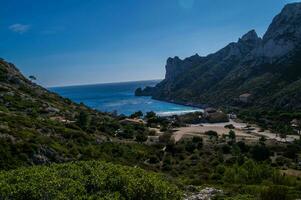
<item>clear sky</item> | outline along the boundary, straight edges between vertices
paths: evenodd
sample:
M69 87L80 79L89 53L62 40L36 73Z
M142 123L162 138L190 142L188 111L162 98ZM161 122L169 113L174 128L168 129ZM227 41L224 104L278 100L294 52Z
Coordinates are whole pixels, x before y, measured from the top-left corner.
M256 30L261 37L273 18L282 8L285 4L295 1L282 0L147 0L1 0L0 15L0 57L16 64L19 69L26 75L34 75L38 78L38 82L44 86L52 86L71 85L139 80L158 79L163 78L165 72L164 65L168 57L178 56L182 58L195 54L204 55L211 53L231 42L235 41L245 33L252 29Z

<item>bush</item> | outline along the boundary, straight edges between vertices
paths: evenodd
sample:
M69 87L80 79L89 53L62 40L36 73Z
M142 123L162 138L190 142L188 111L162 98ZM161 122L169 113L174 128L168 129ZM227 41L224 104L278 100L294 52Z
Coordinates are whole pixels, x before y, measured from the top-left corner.
M218 133L216 131L208 130L210 131L207 131L204 133L210 137L213 137L218 138Z
M141 118L143 116L143 112L142 111L138 111L130 115L130 118Z
M181 199L181 194L177 187L167 182L160 176L154 173L149 173L141 169L115 165L97 161L90 161L86 162L81 162L65 164L56 164L49 166L25 168L0 173L0 199L32 199L32 200L39 199L98 199L102 197L101 199L141 199L148 200Z
M233 141L235 141L236 137L236 135L234 131L232 130L230 130L229 133L229 138Z
M264 180L270 179L274 172L274 171L269 165L265 164L258 164L252 160L247 160L244 164L240 166L238 165L237 164L227 168L225 171L224 176L224 181L229 183L240 184L251 184L260 183Z
M229 125L225 125L224 127L230 129L235 129L234 125L232 124L227 124Z
M269 150L266 146L261 145L258 145L254 146L251 150L251 152L252 158L256 160L257 161L263 161L268 159L270 155L270 151Z
M288 189L286 187L282 186L270 186L263 189L260 194L260 199L263 200L288 200Z

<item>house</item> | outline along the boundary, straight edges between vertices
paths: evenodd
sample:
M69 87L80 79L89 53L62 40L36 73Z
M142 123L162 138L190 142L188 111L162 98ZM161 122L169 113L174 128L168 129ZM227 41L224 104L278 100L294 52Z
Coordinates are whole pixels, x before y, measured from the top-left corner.
M218 111L214 108L210 107L209 107L205 109L204 112L210 114L210 113L214 113Z
M216 113L217 111L215 108L209 107L205 109L204 110L204 117L206 118L210 116L210 114Z
M75 123L75 121L71 121L66 119L62 116L54 116L49 118L52 120L57 121L68 124L73 123Z
M298 132L298 134L300 134L301 126L301 120L295 119L294 118L291 122L291 126L294 130Z
M249 103L251 99L252 95L249 93L245 93L239 96L239 101L243 103Z
M299 123L300 124L301 124L299 120L295 119L294 118L291 122L291 126L293 127L297 127Z
M141 119L136 119L138 118L133 119L129 118L127 118L120 121L120 123L124 125L130 124L134 124L138 125L141 124L145 124L145 122Z
M237 115L234 113L230 113L229 115L228 113L228 118L231 119L237 119Z
M148 138L146 142L146 144L156 144L160 143L159 136L148 136Z

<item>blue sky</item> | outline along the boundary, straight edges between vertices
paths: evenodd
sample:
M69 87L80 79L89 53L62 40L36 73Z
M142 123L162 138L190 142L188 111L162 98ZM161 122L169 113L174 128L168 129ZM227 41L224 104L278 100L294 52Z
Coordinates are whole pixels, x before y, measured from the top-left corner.
M206 55L219 49L230 42L235 41L245 33L252 29L256 30L259 35L263 35L274 16L278 13L286 3L295 2L287 0L154 0L29 0L25 1L17 0L1 0L0 25L0 57L14 63L27 76L33 74L38 78L38 82L44 86L55 86L127 81L155 79L163 78L165 72L164 65L168 57L178 56L182 58L195 54Z

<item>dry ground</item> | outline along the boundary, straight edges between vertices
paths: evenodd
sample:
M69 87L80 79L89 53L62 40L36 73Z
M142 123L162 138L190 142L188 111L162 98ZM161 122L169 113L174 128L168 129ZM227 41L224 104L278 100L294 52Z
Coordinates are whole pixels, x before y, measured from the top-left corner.
M272 133L268 130L264 131L260 131L260 128L255 125L249 125L249 129L246 129L246 128L248 124L239 122L232 121L225 123L215 123L213 124L205 123L197 125L191 125L187 127L182 127L174 129L174 133L173 137L176 143L177 142L183 137L186 136L204 136L204 133L210 130L217 132L218 136L226 135L229 133L229 129L228 129L223 126L230 124L234 125L235 129L234 130L236 134L236 136L238 140L242 139L250 141L256 141L262 136L266 137L269 140L275 140L281 142L289 142L293 141L299 137L300 136L294 135L288 135L286 139L283 139L278 136L274 133Z

